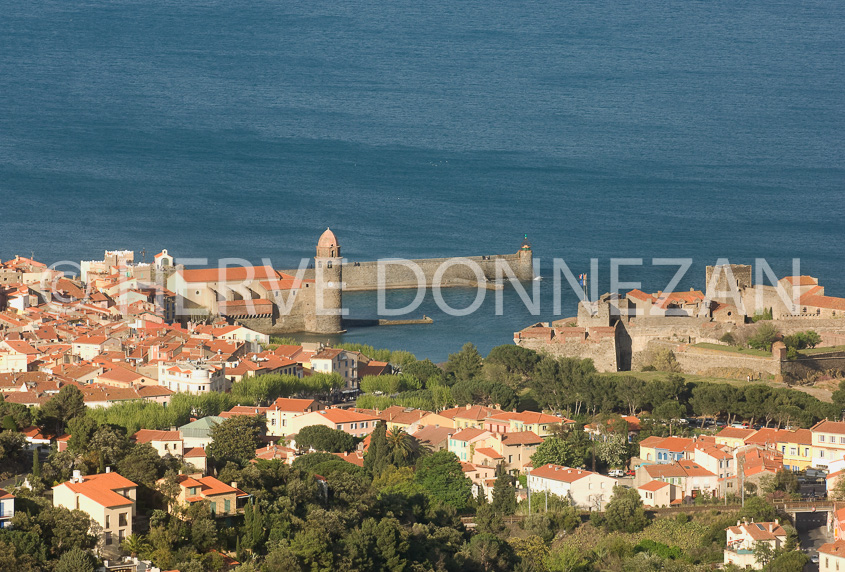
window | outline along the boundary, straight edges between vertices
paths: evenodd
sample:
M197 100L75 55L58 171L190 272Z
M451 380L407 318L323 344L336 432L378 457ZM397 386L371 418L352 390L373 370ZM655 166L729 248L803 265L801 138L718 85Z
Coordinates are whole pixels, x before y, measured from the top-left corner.
M107 545L111 545L112 543L112 535L110 532L106 532L105 535L105 544Z
M211 501L210 504L210 508L212 515L215 515L216 514L217 504L215 501Z
M119 527L123 527L127 526L127 513L120 513L119 516Z
M105 528L110 528L110 515L107 514L105 517Z
M125 536L125 530L121 529L120 531L119 529L119 541L121 542L124 540Z
M224 508L226 513L229 513L231 510L231 500L229 499L224 499Z
M339 424L335 426L337 430L342 430L342 426L343 425Z
M845 436L840 436L840 444L845 444Z
M823 435L819 435L818 440L820 442L825 442L825 436Z

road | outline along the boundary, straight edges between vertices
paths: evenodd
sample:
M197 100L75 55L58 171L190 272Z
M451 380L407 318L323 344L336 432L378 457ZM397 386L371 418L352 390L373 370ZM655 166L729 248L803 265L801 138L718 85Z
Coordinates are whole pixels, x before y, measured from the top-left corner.
M799 534L800 546L803 551L810 556L817 554L819 548L822 544L833 541L832 534L826 529L827 517L827 512L819 512L815 513L798 513L796 520L796 528ZM818 564L810 563L804 567L804 572L819 572Z

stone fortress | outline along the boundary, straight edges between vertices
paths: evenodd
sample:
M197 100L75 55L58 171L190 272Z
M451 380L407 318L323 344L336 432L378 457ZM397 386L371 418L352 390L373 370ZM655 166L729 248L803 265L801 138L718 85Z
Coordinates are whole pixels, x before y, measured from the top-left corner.
M221 316L231 323L238 323L265 334L280 334L300 332L331 334L344 332L344 320L342 314L342 292L384 289L415 288L422 284L429 288L434 282L446 287L467 286L496 287L501 277L530 281L534 276L532 248L526 239L516 254L474 256L463 258L447 258L353 262L342 258L340 242L331 230L327 229L318 240L313 264L306 269L276 270L269 266L198 269L174 268L166 277L166 287L176 296L177 318L185 322L195 317Z
M559 356L591 358L600 372L640 370L662 348L673 352L683 372L723 376L730 371L754 378L772 375L801 379L814 371L845 370L845 355L820 354L812 359L786 360L783 343L775 343L772 355L767 357L732 351L721 339L727 333L738 334L741 330L753 327L748 325L754 316L771 313L773 323L783 335L811 329L822 335L822 346L845 345L845 298L827 296L816 278L808 276L784 277L774 285L754 284L751 265L720 265L706 267L706 291L659 292L651 294L635 289L623 295L604 294L597 301L580 301L577 316L548 323L537 323L514 334L514 344ZM717 344L725 349L703 346L698 344Z

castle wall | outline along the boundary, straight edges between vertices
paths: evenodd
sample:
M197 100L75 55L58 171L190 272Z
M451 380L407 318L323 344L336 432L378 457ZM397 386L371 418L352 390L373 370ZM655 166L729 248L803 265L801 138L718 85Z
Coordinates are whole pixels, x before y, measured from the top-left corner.
M832 352L828 354L818 354L793 360L784 360L781 364L784 377L794 380L801 380L806 379L814 375L825 373L830 371L837 372L845 372L845 352Z
M380 263L384 266L384 288L389 289L417 288L420 281L424 280L426 286L430 288L439 269L444 268L440 277L442 286L464 286L477 282L480 276L483 280L492 281L497 280L497 264L508 264L518 280L533 280L533 259L531 251L522 251L514 254L464 257L477 265L480 272L477 276L474 268L466 264L457 264L455 258L414 259L409 261L418 266L423 278L418 277L414 270L398 261L384 260ZM342 265L343 291L366 291L379 289L379 261L366 261L364 262L347 262ZM303 278L313 279L316 273L314 269L306 269ZM292 275L297 275L297 269L282 271ZM501 274L505 280L508 276L506 271L502 269Z
M634 353L632 361L632 369L637 370L643 366L651 351L663 348L667 348L672 350L683 373L706 375L717 369L742 370L748 370L753 377L758 374L769 375L777 375L781 373L781 363L779 359L744 355L733 352L704 349L666 341L654 340L649 343L646 350Z

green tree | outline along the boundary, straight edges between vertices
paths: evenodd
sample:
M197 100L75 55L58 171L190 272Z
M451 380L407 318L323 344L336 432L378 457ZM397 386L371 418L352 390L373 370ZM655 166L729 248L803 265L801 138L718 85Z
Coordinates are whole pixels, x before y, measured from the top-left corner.
M68 442L68 450L74 453L83 454L90 450L90 443L98 427L97 423L91 416L86 415L73 418L68 424L68 430L71 436Z
M370 445L364 456L364 467L367 471L376 476L382 473L391 462L391 453L387 438L387 429L386 425L383 421L379 421L376 427L371 434L370 441Z
M356 438L344 431L331 428L324 425L312 425L301 429L297 435L296 440L297 447L304 450L312 449L318 451L337 453L341 452L345 453L353 450L357 443Z
M392 465L399 467L413 466L422 451L417 440L402 428L396 428L387 432L386 437Z
M459 381L471 380L477 377L481 373L482 363L482 358L474 344L467 342L462 348L460 352L449 355L446 366L446 371L451 374Z
M208 453L217 463L224 463L230 461L242 464L254 458L256 450L261 446L260 436L262 432L262 428L266 428L266 423L259 417L254 417L238 415L225 420L211 429L211 442L208 447Z
M41 468L40 464L39 453L36 448L33 452L32 470L31 471L33 477L37 478L41 478Z
M493 490L491 507L497 514L506 515L512 515L516 510L517 503L516 500L516 490L513 483L513 478L504 469L501 464L497 470L497 476Z
M739 517L749 520L753 520L757 522L769 522L774 520L777 516L777 512L775 508L763 498L758 496L746 498L744 508L739 512Z
M627 435L614 434L604 435L601 439L596 442L596 456L611 467L619 468L625 466L629 458L629 451L627 439Z
M540 467L549 463L557 465L570 467L576 465L576 454L572 445L564 439L557 437L547 437L537 448L535 452L531 457L531 462L533 467Z
M156 450L148 443L138 443L131 446L128 454L118 462L117 467L118 472L123 476L132 481L146 486L151 488L155 486L156 480L160 477L163 472L163 464L161 459Z
M55 572L94 572L96 562L93 556L87 551L77 547L74 547L63 554L58 560L55 567Z
M133 557L135 557L150 550L151 546L144 538L144 537L137 533L133 533L125 538L121 544L121 548Z
M510 545L495 535L482 533L473 536L468 546L468 554L471 564L466 568L480 570L488 572L511 571L515 564L516 557Z
M777 340L779 333L776 327L771 322L760 322L755 331L749 338L747 342L748 346L754 349L767 351L771 351L773 343Z
M64 434L65 428L70 420L84 415L86 410L82 393L75 385L69 384L62 387L59 392L42 406L40 412L42 426L47 430L57 435Z
M613 495L605 510L605 526L610 531L617 530L630 533L640 532L648 525L648 518L645 512L641 498L637 490L625 487L617 486L613 490Z
M545 567L550 572L574 572L583 568L587 563L577 546L566 544L548 554L544 560Z
M417 463L415 479L432 498L442 501L458 510L462 510L467 507L470 501L472 483L464 474L458 457L453 453L446 450L442 450L435 453L421 457Z
M685 407L676 401L665 401L657 406L653 412L653 416L668 425L670 430L670 437L673 433L673 428L677 421L683 417L686 412Z

